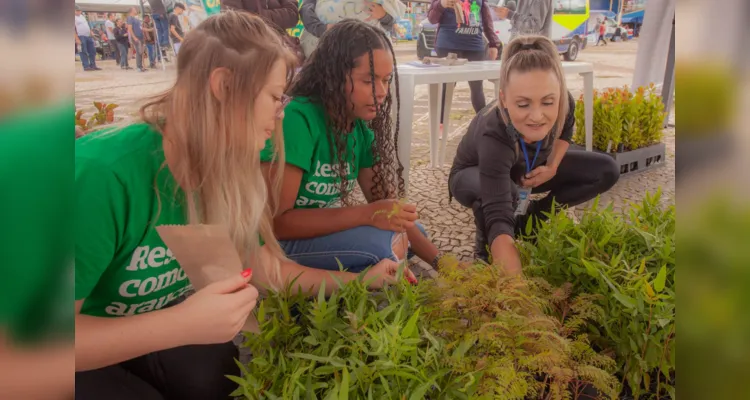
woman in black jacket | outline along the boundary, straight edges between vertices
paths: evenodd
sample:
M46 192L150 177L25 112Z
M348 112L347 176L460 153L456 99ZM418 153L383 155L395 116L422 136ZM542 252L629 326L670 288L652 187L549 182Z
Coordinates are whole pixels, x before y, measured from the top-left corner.
M297 0L221 0L221 10L230 9L249 12L264 18L267 22L271 22L283 30L294 28L298 24L299 20L298 4Z
M510 42L503 54L500 78L500 99L476 114L459 146L449 177L449 194L466 207L472 207L477 229L476 252L478 257L487 260L487 246L495 262L503 266L508 274L521 274L520 258L514 242L515 236L530 218L544 218L543 212L549 212L553 206L574 206L589 200L610 189L619 179L619 168L612 158L607 155L579 150L568 150L575 124L574 109L575 103L567 89L557 49L548 38L540 36L527 36L517 38ZM533 193L550 192L546 197L532 202L529 196Z
M113 30L116 42L119 50L120 58L118 61L122 69L131 69L128 64L129 44L128 32L126 27L121 19L117 19L115 22L116 27Z

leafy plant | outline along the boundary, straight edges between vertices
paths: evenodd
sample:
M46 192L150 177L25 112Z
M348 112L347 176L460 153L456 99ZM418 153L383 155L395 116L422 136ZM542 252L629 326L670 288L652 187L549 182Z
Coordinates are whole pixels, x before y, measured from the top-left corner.
M477 264L462 273L458 264L445 257L441 262L445 277L411 286L404 282L371 294L361 278L343 285L327 299L323 287L317 297L311 300L291 291L292 284L279 293L272 293L257 307L260 334L247 334L245 344L254 356L249 365L240 365L243 377L229 377L240 386L234 394L251 399L470 399L482 398L521 399L525 398L570 399L590 382L602 393L613 396L619 384L608 372L614 365L611 359L597 354L588 346L585 335L578 334L583 320L601 315L587 296L569 298L570 289L556 290L539 279L521 287L514 278L503 278L494 267ZM485 288L485 295L468 298L461 296ZM477 305L487 305L487 310L477 309Z
M97 111L90 117L87 119L83 117L83 110L77 109L75 113L75 125L85 132L97 126L108 124L114 122L114 111L119 105L112 103L109 104L100 102L93 102L94 105Z
M616 397L620 386L610 373L614 371L614 360L591 350L586 334L580 330L588 320L597 320L603 317L602 310L592 302L596 296L584 295L573 296L569 283L557 288L540 279L525 280L504 276L499 267L481 263L461 266L453 257L443 257L440 263L441 275L433 287L426 317L428 329L447 342L446 349L451 352L446 356L453 373L464 374L479 373L475 398L518 399L555 399L584 398L584 394L598 393L597 397Z
M665 116L663 104L660 97L656 94L655 87L652 83L648 88L640 87L632 93L627 86L620 88L610 88L602 92L594 91L593 140L593 146L598 150L611 153L618 151L618 147L622 144L625 150L633 150L659 143L662 139L663 134L662 129ZM583 95L576 102L575 116L576 122L576 131L574 135L574 141L579 144L585 144L585 127Z
M597 321L589 320L586 329L593 345L607 353L614 353L623 380L635 396L652 393L659 397L669 394L674 398L675 349L675 206L663 207L660 202L661 192L652 195L648 194L642 204L634 204L627 214L614 213L611 206L604 209L598 209L598 201L582 215L579 225L575 223L563 212L551 213L549 220L539 224L535 236L535 243L523 242L520 246L525 271L532 276L543 278L554 285L572 282L573 294L596 294L595 302L604 312L604 318Z

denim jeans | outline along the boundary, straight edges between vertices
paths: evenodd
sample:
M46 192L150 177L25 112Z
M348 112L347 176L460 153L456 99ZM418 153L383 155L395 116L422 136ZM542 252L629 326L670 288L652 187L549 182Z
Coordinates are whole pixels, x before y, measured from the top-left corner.
M79 54L81 59L82 64L84 69L97 67L96 62L96 49L94 41L92 37L88 36L79 36L81 43L81 50Z
M169 48L169 25L168 21L166 17L159 14L151 14L154 21L157 32L159 44L161 48Z
M146 43L146 44L150 66L154 66L155 65L156 55L156 44L154 43Z
M143 67L143 48L144 44L142 38L139 38L138 41L139 42L131 41L131 45L134 49L136 53L136 65L138 69L142 69Z
M339 262L348 272L358 273L386 258L397 261L392 248L394 239L397 233L368 226L362 226L316 238L285 241L279 241L288 258L304 266L312 268L328 270L339 270ZM427 235L421 224L416 225L426 237ZM407 259L413 256L410 250Z
M121 67L127 67L128 65L128 52L129 48L126 44L118 42L117 43L117 44L119 51L120 58L119 63Z

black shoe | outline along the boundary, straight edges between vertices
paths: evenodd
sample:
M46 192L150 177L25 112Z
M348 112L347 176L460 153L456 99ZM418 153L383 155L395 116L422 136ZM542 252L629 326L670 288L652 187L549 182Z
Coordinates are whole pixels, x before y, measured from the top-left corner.
M96 66L95 66L91 68L93 69L91 70L98 70L96 71L101 70L103 69Z
M150 67L152 69L156 69L157 68L155 64L151 64Z
M147 72L148 70L142 67L138 69L140 70L138 71L143 72Z
M489 263L489 246L485 230L485 225L483 213L480 202L476 201L472 206L472 210L475 218L475 226L476 230L475 237L475 258Z
M84 68L83 70L87 72L91 71L95 71L94 69L89 67L90 68Z

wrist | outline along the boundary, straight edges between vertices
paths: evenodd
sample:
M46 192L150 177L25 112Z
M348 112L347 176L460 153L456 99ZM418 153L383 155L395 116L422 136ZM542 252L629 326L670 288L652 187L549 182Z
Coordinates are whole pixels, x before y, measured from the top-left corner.
M374 226L374 217L376 210L372 203L368 203L360 206L357 214L359 218L358 219L358 226Z
M152 313L151 313L155 320L159 321L159 329L164 335L166 348L177 347L195 344L198 342L190 336L190 332L196 332L196 328L190 325L191 320L190 316L183 316L184 302Z

